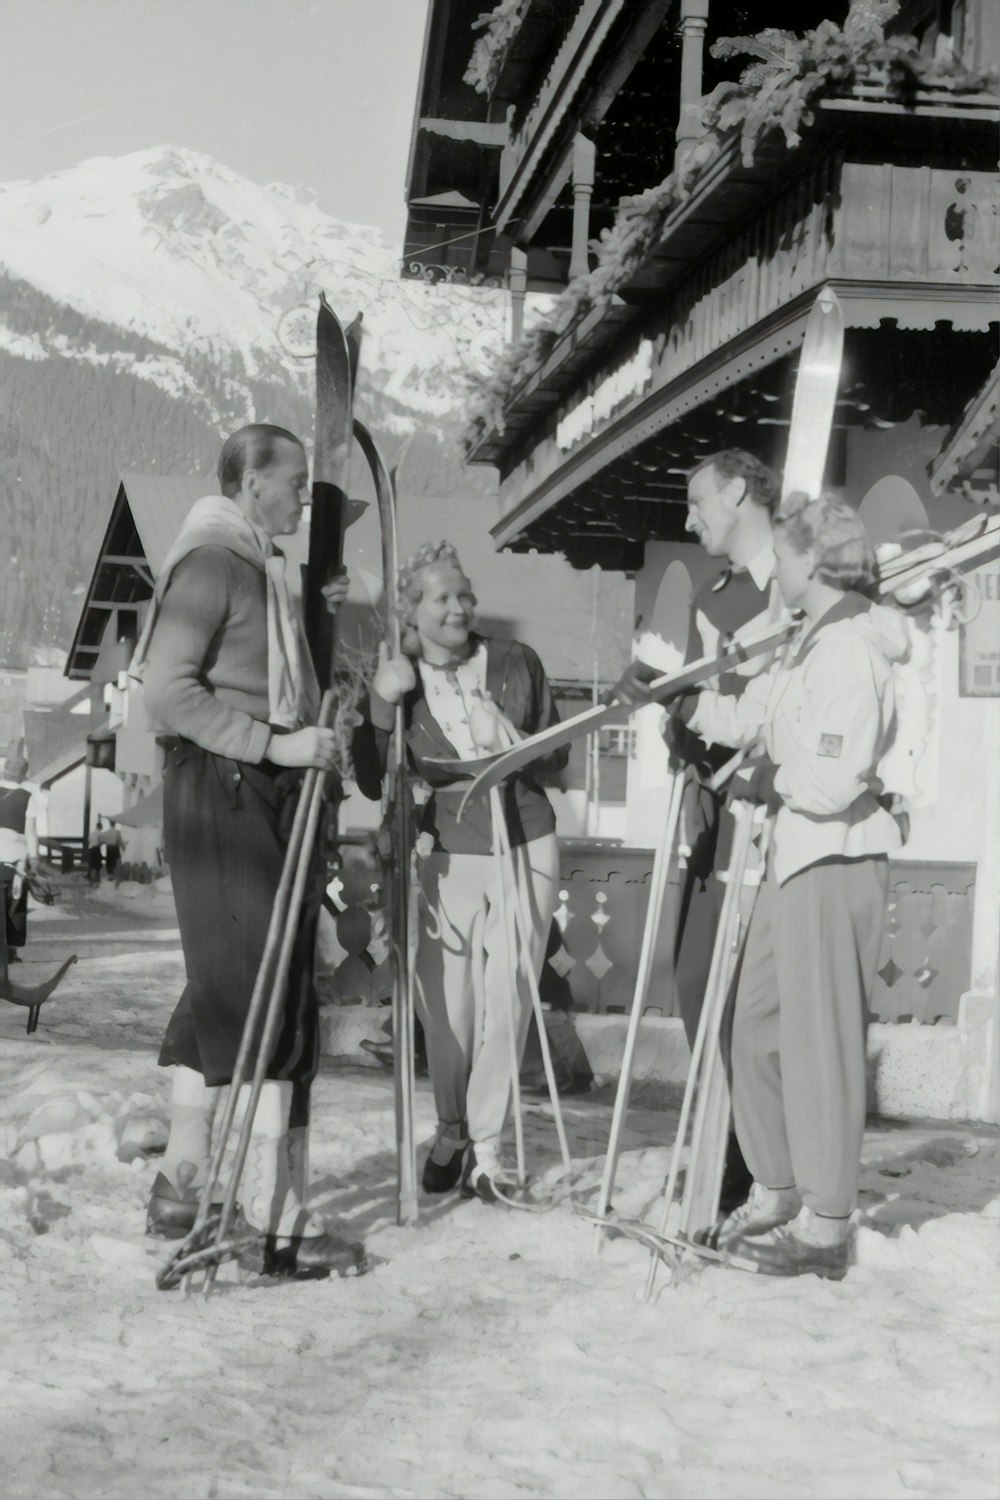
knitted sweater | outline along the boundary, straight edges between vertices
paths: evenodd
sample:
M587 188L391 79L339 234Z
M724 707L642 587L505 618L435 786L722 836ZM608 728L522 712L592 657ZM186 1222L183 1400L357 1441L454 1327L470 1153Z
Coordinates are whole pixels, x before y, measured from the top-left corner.
M455 853L489 854L493 843L489 802L479 797L469 804L460 822L456 813L469 783L434 764L434 760L456 758L458 753L430 712L419 676L416 687L403 699L410 766L432 787L433 796L419 816L420 831L432 833L435 849ZM528 736L560 721L541 662L533 649L517 641L487 639L487 690L518 731ZM570 751L565 746L510 777L503 785L504 810L512 845L521 845L555 830L555 815L536 777L564 768ZM365 796L378 799L396 710L373 691L363 709L364 721L353 736L353 757L358 785Z
M257 763L264 760L270 737L265 573L221 545L197 548L176 566L164 596L149 648L144 673L145 702L150 715L166 729L213 753L239 761Z

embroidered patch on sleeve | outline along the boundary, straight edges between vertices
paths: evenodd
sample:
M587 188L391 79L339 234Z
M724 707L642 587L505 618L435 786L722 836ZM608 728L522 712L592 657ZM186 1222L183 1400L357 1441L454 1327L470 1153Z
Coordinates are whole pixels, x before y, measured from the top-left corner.
M818 754L825 757L838 758L841 754L843 739L843 735L827 734L821 734L819 739Z

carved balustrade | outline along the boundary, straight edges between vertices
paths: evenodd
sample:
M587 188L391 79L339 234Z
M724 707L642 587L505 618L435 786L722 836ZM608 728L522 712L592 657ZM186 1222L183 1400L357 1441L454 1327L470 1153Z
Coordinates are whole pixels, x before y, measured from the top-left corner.
M569 984L575 1010L606 1014L626 1013L631 1006L652 877L653 850L612 845L605 841L565 840L561 843L560 882L555 918L562 941L547 961L557 978ZM892 861L888 911L871 1018L883 1022L955 1023L960 999L970 984L975 865L910 861ZM391 989L380 884L370 840L345 846L320 950L319 983L324 1003L378 1005L389 999ZM669 883L646 1014L666 1016L677 1015L673 981L672 948L677 909L678 882L676 870Z

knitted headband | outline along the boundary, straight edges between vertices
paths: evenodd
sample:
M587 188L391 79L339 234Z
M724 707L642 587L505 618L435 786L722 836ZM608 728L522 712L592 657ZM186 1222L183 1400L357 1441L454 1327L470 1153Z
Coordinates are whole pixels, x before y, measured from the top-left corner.
M400 568L397 575L397 608L402 631L402 648L405 654L415 656L419 654L418 638L415 628L415 612L423 593L423 582L420 576L426 569L439 564L451 565L465 576L457 551L451 543L443 540L437 543L425 542ZM474 607L476 600L472 593L471 598Z
M439 542L425 542L417 550L399 569L397 576L397 592L401 601L408 599L414 600L414 587L417 574L424 569L439 563L448 563L463 572L457 550L450 542L443 540ZM415 592L419 600L420 589Z

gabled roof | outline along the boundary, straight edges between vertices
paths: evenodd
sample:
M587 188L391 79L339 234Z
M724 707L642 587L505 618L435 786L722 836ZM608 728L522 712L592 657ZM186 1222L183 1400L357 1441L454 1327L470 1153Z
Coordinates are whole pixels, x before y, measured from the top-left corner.
M168 550L189 510L198 498L217 492L216 477L188 476L169 476L145 473L126 473L121 476L121 487L132 515L145 559L154 578L158 576Z
M67 677L89 680L96 666L108 627L119 608L132 609L133 617L141 604L151 596L153 581L183 520L194 501L216 489L215 480L209 477L128 473L122 475L107 528L96 559L66 666Z
M74 713L74 709L88 698L90 690L85 684L62 703L43 710L26 708L24 713L25 747L33 781L44 787L56 780L85 759L87 736L92 727L90 716Z

